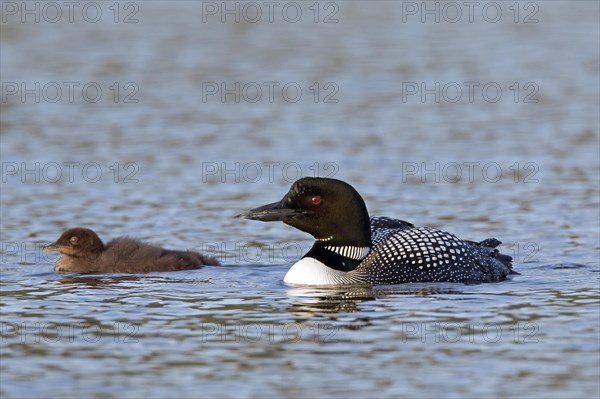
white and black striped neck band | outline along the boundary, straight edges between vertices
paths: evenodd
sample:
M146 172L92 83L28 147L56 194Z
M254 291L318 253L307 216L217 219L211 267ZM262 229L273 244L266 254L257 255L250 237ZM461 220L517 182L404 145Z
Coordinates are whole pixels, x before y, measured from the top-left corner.
M331 251L336 253L341 256L356 260L361 260L365 258L369 253L371 249L370 247L341 246L325 246L324 248Z

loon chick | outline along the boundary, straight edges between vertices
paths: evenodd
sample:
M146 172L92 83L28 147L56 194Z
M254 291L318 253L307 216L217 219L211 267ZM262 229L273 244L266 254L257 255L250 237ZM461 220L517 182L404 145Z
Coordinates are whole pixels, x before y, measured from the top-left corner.
M512 270L512 257L500 253L496 248L501 242L493 238L478 242L461 240L452 234L429 227L416 227L407 222L385 217L370 217L363 199L351 185L337 179L305 177L296 181L282 200L250 210L236 217L262 221L281 221L298 229L311 234L316 240L313 246L287 273L284 279L285 283L299 285L390 284L416 282L490 282L504 280Z
M63 233L57 241L44 247L44 250L57 251L63 255L55 262L55 270L59 272L80 273L139 273L195 269L205 265L220 265L217 260L192 251L181 251L169 250L126 237L119 237L110 241L105 245L94 231L90 229L78 227L69 229Z

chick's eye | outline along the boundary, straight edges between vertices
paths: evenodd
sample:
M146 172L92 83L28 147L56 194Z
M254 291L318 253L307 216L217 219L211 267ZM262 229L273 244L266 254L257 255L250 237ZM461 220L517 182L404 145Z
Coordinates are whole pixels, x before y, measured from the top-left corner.
M316 205L320 204L322 201L322 200L321 196L316 195L311 198L311 202Z
M76 245L78 242L78 237L76 236L74 236L70 238L70 243L74 245Z

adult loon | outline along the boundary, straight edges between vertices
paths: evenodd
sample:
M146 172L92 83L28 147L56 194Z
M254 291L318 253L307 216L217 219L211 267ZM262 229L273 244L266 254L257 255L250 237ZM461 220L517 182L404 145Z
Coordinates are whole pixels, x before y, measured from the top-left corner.
M77 227L65 231L57 241L44 247L47 251L57 251L63 255L55 264L55 270L59 272L80 273L140 273L162 271L171 271L193 269L206 265L220 265L216 259L194 252L169 250L126 237L119 237L110 241L105 245L94 231L86 228Z
M492 238L479 242L461 240L452 234L429 227L416 227L407 222L385 217L370 217L363 199L351 185L337 179L305 177L296 181L282 200L250 210L236 217L264 221L281 221L298 229L311 234L316 240L313 246L286 274L283 282L295 285L395 284L413 282L491 282L504 280L512 270L512 257L502 254L495 248L502 243Z

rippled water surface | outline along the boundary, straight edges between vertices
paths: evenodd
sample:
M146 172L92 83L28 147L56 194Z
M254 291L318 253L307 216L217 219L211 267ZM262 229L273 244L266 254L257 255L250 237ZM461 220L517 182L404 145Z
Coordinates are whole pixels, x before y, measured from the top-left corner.
M430 9L439 9L439 22L421 9L421 2L279 2L272 11L262 3L227 3L234 14L225 13L220 2L157 2L81 3L71 17L65 5L60 17L42 3L27 2L33 14L23 14L22 2L2 2L1 45L1 321L1 397L292 397L598 397L600 371L599 228L599 3L555 1L483 3L470 14L468 9L428 1ZM311 237L288 226L234 219L239 212L280 199L297 176L332 176L352 183L363 196L371 213L442 228L472 241L497 236L521 273L508 282L480 285L432 284L326 289L288 287L281 282L286 271L312 244ZM39 250L68 227L93 227L104 239L125 234L173 248L196 249L218 257L225 266L189 271L140 275L59 275L52 270L56 257Z

